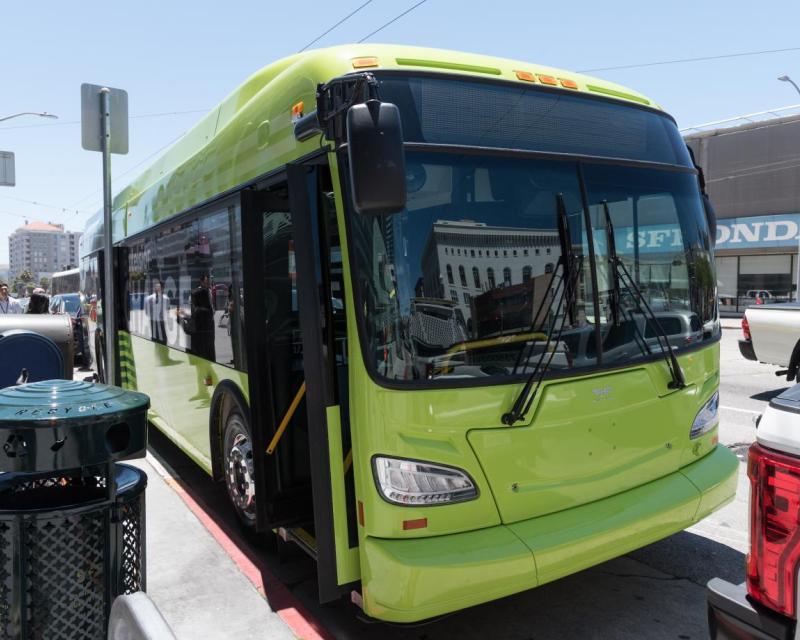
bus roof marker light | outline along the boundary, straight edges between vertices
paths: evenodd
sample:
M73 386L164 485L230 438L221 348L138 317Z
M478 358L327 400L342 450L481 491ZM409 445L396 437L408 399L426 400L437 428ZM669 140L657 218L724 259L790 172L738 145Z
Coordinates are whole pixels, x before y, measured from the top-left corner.
M539 81L543 84L553 86L557 86L558 82L556 78L552 76L544 74L537 74Z
M296 122L299 119L304 115L304 101L299 101L292 106L291 111L291 116L292 122Z
M578 89L578 85L577 82L571 79L563 78L559 78L559 81L562 87L573 89Z
M535 82L535 76L532 72L516 70L515 72L517 79L528 82Z
M354 69L371 68L379 66L378 57L358 57L351 60Z

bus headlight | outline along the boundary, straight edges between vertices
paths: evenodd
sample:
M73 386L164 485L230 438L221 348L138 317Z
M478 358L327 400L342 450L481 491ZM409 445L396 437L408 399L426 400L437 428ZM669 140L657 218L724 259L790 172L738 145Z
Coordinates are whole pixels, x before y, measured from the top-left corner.
M458 469L421 461L375 456L373 460L373 467L376 484L379 491L386 500L392 503L406 506L431 505L452 503L475 499L478 495L477 487L467 473Z
M706 433L719 424L719 393L717 390L700 410L695 418L690 431L690 439L696 438Z

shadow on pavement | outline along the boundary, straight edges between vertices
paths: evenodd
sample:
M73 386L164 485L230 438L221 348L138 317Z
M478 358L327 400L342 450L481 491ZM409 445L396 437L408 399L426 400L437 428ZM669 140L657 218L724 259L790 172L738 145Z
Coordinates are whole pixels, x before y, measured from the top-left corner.
M737 550L699 535L684 531L630 553L628 557L643 563L654 569L691 581L699 586L704 587L711 578L719 577L736 584L745 581L745 555Z
M790 387L784 387L782 388L765 391L751 395L750 398L755 400L764 401L768 401L786 391Z
M417 625L394 625L364 620L359 610L345 600L324 605L318 604L314 562L294 545L278 545L273 535L257 538L243 534L228 504L224 485L215 482L156 429L150 428L150 450L213 521L260 571L262 588L273 611L292 605L289 592L325 627L324 636L352 640L464 640L498 638L513 640L591 638L697 639L707 637L705 584L711 577L720 576L735 583L744 580L744 554L698 535L684 532L629 554L535 589L452 614L438 620Z

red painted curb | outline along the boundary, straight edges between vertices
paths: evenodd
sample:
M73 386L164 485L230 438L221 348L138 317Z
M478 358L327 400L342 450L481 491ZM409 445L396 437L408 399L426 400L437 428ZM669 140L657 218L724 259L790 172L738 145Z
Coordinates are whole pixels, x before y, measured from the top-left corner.
M306 609L282 582L270 572L255 565L206 511L187 491L180 479L167 475L161 474L166 483L173 489L257 590L267 601L270 606L297 637L303 640L336 640Z

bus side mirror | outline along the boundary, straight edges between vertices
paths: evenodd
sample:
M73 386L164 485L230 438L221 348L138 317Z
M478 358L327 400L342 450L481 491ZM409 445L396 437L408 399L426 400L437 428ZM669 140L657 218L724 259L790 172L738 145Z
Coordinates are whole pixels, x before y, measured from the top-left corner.
M702 195L703 205L710 233L712 249L714 247L716 242L717 220L715 211L707 194L703 193Z
M352 196L355 209L360 214L387 214L399 212L406 207L406 177L402 130L399 109L393 104L381 102L373 99L361 104L356 104L349 109L347 115L348 155Z

